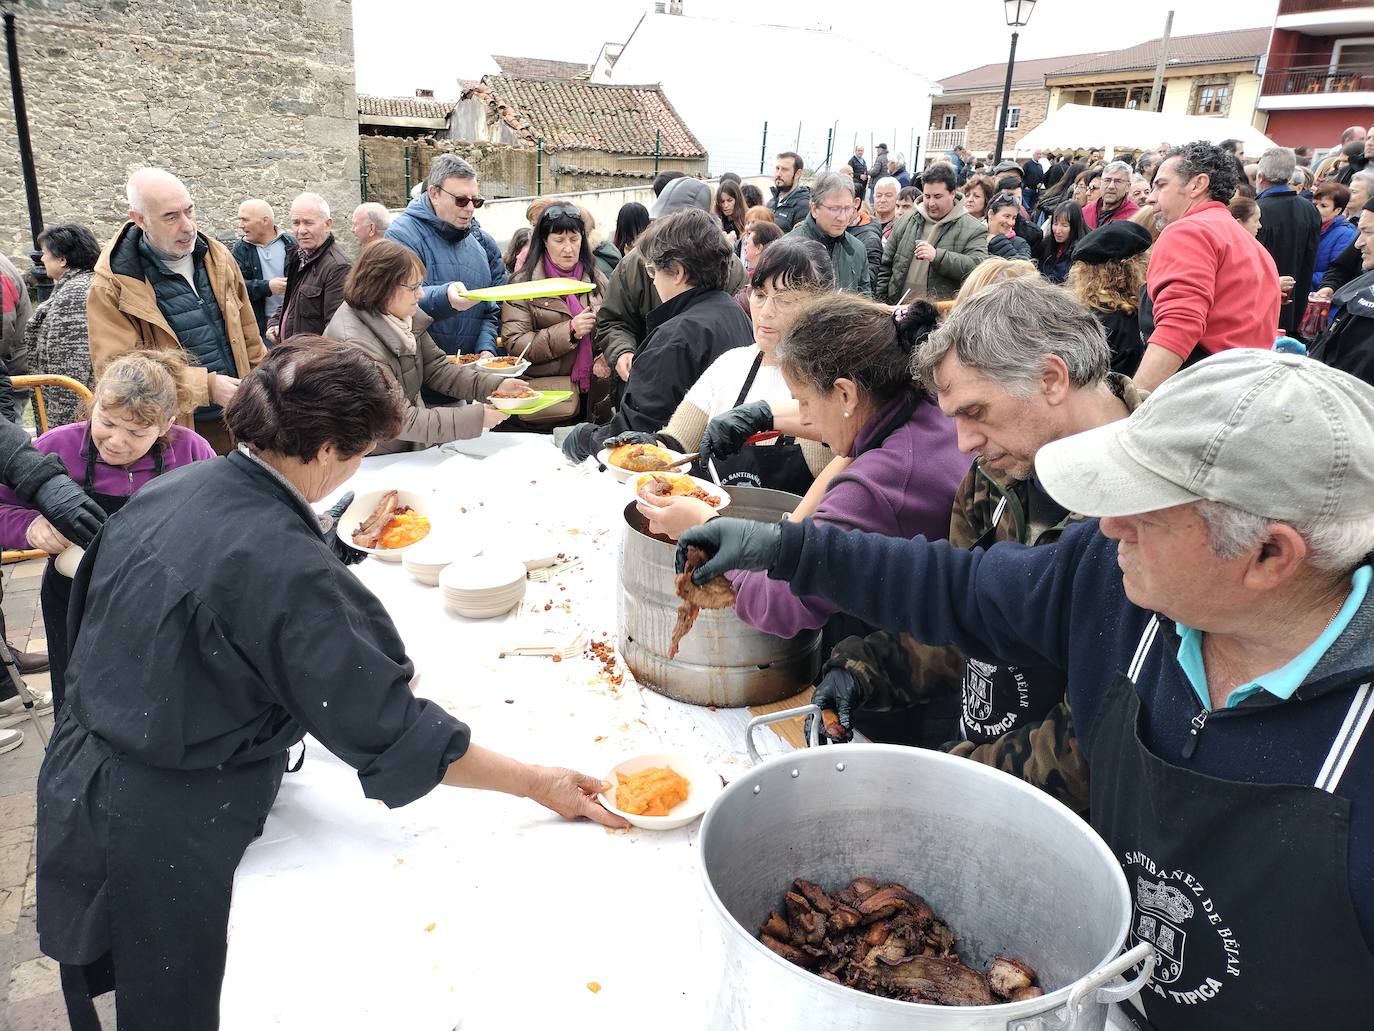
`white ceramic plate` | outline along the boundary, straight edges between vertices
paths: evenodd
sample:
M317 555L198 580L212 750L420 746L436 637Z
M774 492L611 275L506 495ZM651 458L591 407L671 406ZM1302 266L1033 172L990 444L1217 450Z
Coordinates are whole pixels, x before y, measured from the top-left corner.
M419 582L437 586L439 575L443 569L454 562L480 554L483 545L480 537L470 534L464 537L437 534L432 531L430 535L404 550L402 561L403 567Z
M524 582L527 571L523 561L503 556L484 556L459 561L447 566L440 576L440 585L446 592L459 594L502 591Z
M54 567L59 574L68 578L73 577L85 552L80 546L72 545L56 556L54 560Z
M597 796L608 810L621 816L634 826L650 830L668 830L687 826L702 815L723 789L721 777L710 764L702 760L677 754L646 754L627 759L613 767L605 779L613 787ZM665 816L643 816L626 813L614 806L618 782L617 773L630 775L652 767L668 767L688 780L688 798L676 806Z
M611 448L603 448L596 456L598 463L606 468L606 470L620 482L626 482L632 477L639 475L632 471L612 464L608 461ZM662 448L670 456L670 460L682 459L683 455L671 449Z
M376 509L386 491L379 490L356 496L353 502L336 524L335 531L339 539L348 546L387 561L400 561L404 553L428 540L436 531L431 497L407 490L398 490L398 500L400 505L409 507L432 521L430 534L411 545L397 549L363 548L353 542L352 535Z
M724 489L706 480L693 476L689 476L696 486L705 491L708 495L719 499L719 503L713 506L717 512L727 508L731 499ZM633 498L637 501L641 500L638 491L639 480L659 474L649 473L641 473L633 474L633 478L627 481L630 487ZM674 476L688 475L674 472L665 474Z
M484 358L476 361L475 366L485 372L508 378L518 377L530 368L531 363L526 359L508 368L498 367L491 367L488 363L489 359Z

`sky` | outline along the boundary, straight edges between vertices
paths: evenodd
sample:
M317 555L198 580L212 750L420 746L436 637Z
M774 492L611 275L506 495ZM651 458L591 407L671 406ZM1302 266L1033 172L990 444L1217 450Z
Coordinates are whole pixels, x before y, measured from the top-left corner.
M433 89L438 97L456 98L458 78L476 78L496 70L489 53L591 62L605 40L624 41L642 12L653 9L652 0L593 0L576 4L558 0L514 0L508 3L457 4L450 0L353 0L358 92L408 97L418 88ZM846 35L934 80L990 62L1005 62L1010 40L1001 0L971 0L967 2L871 0L851 8L830 0L794 0L789 4L751 0L684 0L685 14L756 24L785 24L826 29ZM1168 6L1099 0L1039 0L1028 25L1021 30L1017 56L1030 59L1129 46L1161 35ZM1176 4L1172 34L1182 35L1271 25L1278 0L1195 0ZM702 56L702 74L728 74L730 61L748 59L749 34L745 27L737 32L723 29L718 50ZM923 27L929 13L939 16L934 32ZM859 81L862 69L846 72L840 81ZM853 9L860 17L836 20ZM815 69L798 69L798 74L815 74Z

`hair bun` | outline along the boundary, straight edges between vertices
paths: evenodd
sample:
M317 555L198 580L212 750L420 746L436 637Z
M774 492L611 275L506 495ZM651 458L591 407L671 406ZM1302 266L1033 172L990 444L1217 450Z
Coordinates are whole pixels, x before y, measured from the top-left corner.
M909 305L895 308L892 316L896 326L898 347L909 356L937 326L939 319L938 309L928 301L918 300Z

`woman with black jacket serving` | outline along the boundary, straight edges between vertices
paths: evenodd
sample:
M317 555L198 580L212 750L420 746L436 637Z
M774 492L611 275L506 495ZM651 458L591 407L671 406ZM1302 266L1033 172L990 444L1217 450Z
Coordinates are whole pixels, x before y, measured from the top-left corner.
M236 452L159 477L140 491L90 547L73 584L68 694L39 776L37 832L38 929L41 949L59 962L71 1024L78 1031L99 1026L89 999L114 989L120 1027L149 1031L212 1031L217 1027L234 869L250 841L260 832L286 769L288 749L308 733L357 770L365 795L397 808L443 784L495 790L531 798L565 817L622 825L594 801L601 781L566 770L529 766L472 744L468 727L409 688L414 669L384 607L340 561L338 542L311 507L353 475L374 442L393 438L402 421L400 400L386 373L359 350L300 335L277 347L242 383L225 416L239 444Z

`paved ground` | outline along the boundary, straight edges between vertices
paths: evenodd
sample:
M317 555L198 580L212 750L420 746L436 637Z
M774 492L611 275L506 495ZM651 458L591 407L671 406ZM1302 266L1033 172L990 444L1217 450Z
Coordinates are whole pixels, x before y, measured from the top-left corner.
M44 746L28 721L18 725L26 737L20 749L0 755L0 1031L65 1031L68 1027L60 993L57 966L39 952L35 923L34 861L35 785ZM23 650L46 651L45 634L38 602L43 560L3 566L3 610L10 643ZM97 1004L107 1031L114 1031L112 999L108 996ZM25 678L30 687L48 689L47 673ZM50 719L44 718L45 729L50 728Z

